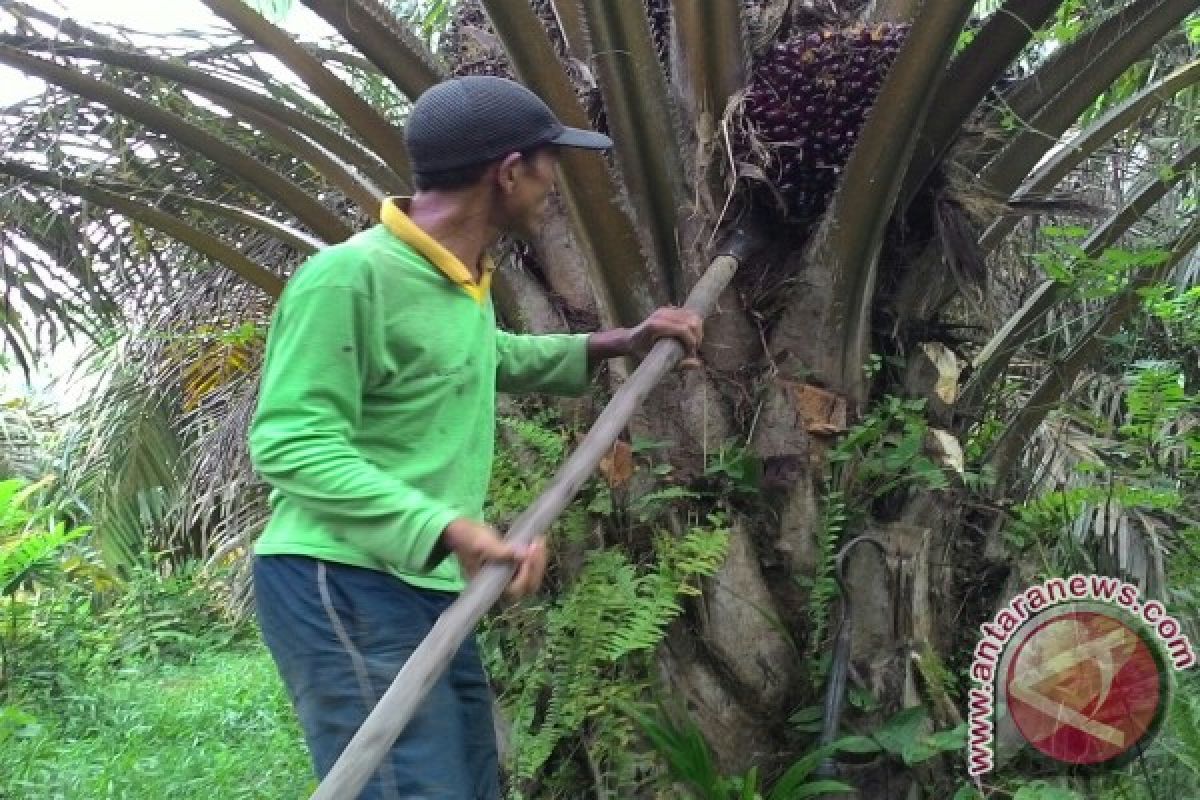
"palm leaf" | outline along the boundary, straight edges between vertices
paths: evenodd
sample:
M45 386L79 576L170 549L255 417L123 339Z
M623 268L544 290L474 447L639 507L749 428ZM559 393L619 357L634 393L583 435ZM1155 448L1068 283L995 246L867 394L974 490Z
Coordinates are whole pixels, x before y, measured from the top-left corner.
M242 0L202 0L208 7L285 64L352 129L361 136L366 143L398 175L406 177L411 173L402 133L351 88L329 70L314 56L293 40L290 35L247 7Z
M161 405L156 404L136 414L122 432L124 456L110 466L106 475L107 485L94 508L93 527L95 540L106 563L111 566L130 566L139 562L150 546L163 547L169 517L174 510L180 483L179 473L181 446Z
M293 131L286 125L269 116L248 108L239 108L236 104L231 107L258 129L271 136L286 149L315 169L350 200L357 204L362 215L372 219L378 220L384 195L379 189L365 181L326 150Z
M247 449L248 431L257 399L257 373L256 369L230 380L213 396L185 420L183 431L193 442L184 455L190 466L181 494L180 513L174 536L176 540L192 540L198 534L203 540L191 544L198 554L206 555L209 566L226 566L231 560L241 563L241 570L231 589L234 602L244 608L249 592L247 552L269 519L268 487L254 476Z
M567 54L572 58L586 64L591 64L593 53L589 43L582 6L581 0L551 0L551 6L563 37Z
M1169 256L1164 262L1132 276L1128 286L1112 300L1064 356L1048 366L1045 377L1009 422L990 450L985 460L992 466L997 486L1003 485L1008 474L1027 447L1033 432L1043 421L1050 410L1059 406L1064 393L1101 351L1107 338L1115 334L1141 305L1139 290L1159 281L1200 244L1200 222L1193 221L1189 229L1168 246Z
M842 356L837 382L858 402L866 396L862 376L870 335L870 312L874 294L878 258L885 228L900 188L900 184L915 147L916 137L960 30L970 14L973 4L964 0L926 4L899 53L848 162L844 178L822 223L815 260L828 266L833 279L833 316L839 327L830 341L839 342Z
M116 308L114 299L101 280L88 264L88 250L90 243L70 222L66 209L56 209L56 213L48 214L46 205L33 198L28 191L10 192L6 198L5 211L6 222L15 230L19 230L38 248L52 259L58 270L64 298L67 302L76 301L94 311L101 322ZM15 272L10 272L10 277L15 278Z
M117 87L94 79L79 72L30 55L14 47L0 44L0 62L101 103L114 110L165 134L198 152L257 187L267 196L286 206L326 241L340 241L350 235L350 230L323 206L290 180L265 166L243 152L197 126L148 102L131 96Z
M119 187L112 184L105 184L105 188L133 195L144 194L153 196L181 206L193 208L223 219L255 229L276 239L301 253L310 254L321 248L323 243L311 235L286 225L257 212L227 203L211 200L201 196L171 192L134 186Z
M1136 123L1148 109L1158 104L1167 102L1175 95L1200 80L1200 61L1192 61L1151 84L1122 103L1112 108L1086 128L1066 142L1031 174L1014 194L1010 202L1017 203L1051 190L1085 159L1096 151L1121 131ZM985 250L993 250L1017 224L1018 216L1011 215L997 219L980 236L980 246Z
M999 332L993 336L974 360L974 371L961 396L960 407L971 408L979 403L1019 348L1033 334L1042 318L1071 290L1068 285L1047 279L1036 289L1018 311L1009 317ZM1188 170L1200 159L1200 145L1194 145L1174 160L1167 171L1147 179L1128 201L1091 234L1080 248L1086 258L1096 258L1114 242L1187 175Z
M1089 69L1093 61L1102 56L1109 44L1127 36L1137 27L1145 16L1162 4L1162 0L1135 0L1112 11L1089 26L1071 41L1056 49L1037 69L1006 93L1001 106L989 123L992 128L997 126L1000 114L1008 115L1020 121L1029 121L1052 102L1053 98L1077 76Z
M1047 102L1044 107L1030 118L1027 125L994 157L979 171L978 180L983 187L1003 197L1009 197L1049 150L1057 143L1058 139L1095 101L1097 97L1161 38L1196 8L1196 0L1162 0L1135 23L1126 34L1110 42L1090 63Z
M131 355L129 345L98 347L76 366L95 387L87 400L71 414L58 452L63 478L63 491L90 510L93 540L107 565L118 569L139 563L147 552L163 548L168 516L174 511L180 483L180 442L173 428L167 400L159 394Z
M49 437L62 423L60 416L23 398L5 398L0 404L0 480L15 478L32 480L49 472L50 460L47 449ZM0 498L0 507L4 499Z
M914 158L900 193L897 209L903 212L944 157L981 101L1032 39L1036 31L1052 16L1064 0L1010 0L991 16L969 45L950 63L947 76L940 84L931 106L939 112L927 117Z
M705 113L710 117L709 127L714 127L729 101L746 83L749 55L740 4L718 2L700 3L682 0L672 3L672 67L674 76L682 85L681 93L689 105L688 111L696 123Z
M181 219L98 186L36 169L11 160L0 160L0 172L25 180L66 191L100 205L114 209L129 217L156 228L184 243L235 273L251 284L272 295L278 295L282 289L282 279L256 264L220 240L189 225Z
M604 98L606 114L624 184L634 204L641 227L649 233L649 251L654 253L659 267L670 279L670 294L674 300L680 297L681 269L679 247L681 210L685 208L687 198L680 152L680 137L644 8L639 4L613 3L602 0L583 0L591 49Z
M338 30L356 49L362 53L409 98L415 100L420 93L444 77L444 70L433 55L410 31L400 24L393 12L379 0L301 0L305 4Z
M40 288L44 299L37 341L39 345L45 332L52 347L60 334L94 336L120 311L116 295L107 285L106 277L90 266L90 242L67 222L73 218L71 203L63 203L52 212L36 191L26 187L8 189L1 219L8 233L5 248L0 249L0 263L5 271L7 292L0 302L0 328L4 329L10 352L27 372L27 358L36 348L24 331L23 318L8 306L16 296L25 294L25 284ZM135 266L129 273L135 277L138 271ZM44 290L50 285L56 290Z
M0 42L23 49L52 52L59 56L80 58L114 66L126 67L140 74L165 78L197 92L217 104L228 107L232 104L252 109L303 135L362 172L374 181L389 190L408 190L406 173L396 174L383 161L352 138L344 135L315 117L301 111L269 95L212 74L195 66L119 48L73 43L42 37L0 35ZM278 88L266 83L263 87L268 90ZM65 27L69 21L63 19L62 23Z

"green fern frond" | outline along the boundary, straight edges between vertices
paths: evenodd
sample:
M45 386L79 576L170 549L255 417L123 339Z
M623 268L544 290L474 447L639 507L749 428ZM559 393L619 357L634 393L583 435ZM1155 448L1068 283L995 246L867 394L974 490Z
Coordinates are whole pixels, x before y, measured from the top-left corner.
M696 528L676 540L662 535L656 541L656 559L649 568L637 566L616 548L592 552L577 579L545 617L545 640L531 667L511 673L518 688L513 719L519 736L515 769L517 778L530 778L540 773L561 743L576 738L588 725L597 730L594 759L601 762L622 753L633 734L628 719L613 712L619 703L633 701L642 688L638 679L629 675L638 658L650 655L664 639L668 624L682 612L681 597L695 592L694 580L714 574L724 560L728 538L725 528Z
M808 605L808 614L810 621L810 652L815 654L823 643L827 630L832 603L839 591L833 574L836 568L837 548L842 536L847 515L845 498L842 492L834 490L828 493L822 514L821 523L816 532L817 564Z
M518 417L505 417L500 420L500 424L511 430L525 443L537 452L545 464L558 464L565 454L567 442L563 432L552 428L549 420L536 418L530 419Z

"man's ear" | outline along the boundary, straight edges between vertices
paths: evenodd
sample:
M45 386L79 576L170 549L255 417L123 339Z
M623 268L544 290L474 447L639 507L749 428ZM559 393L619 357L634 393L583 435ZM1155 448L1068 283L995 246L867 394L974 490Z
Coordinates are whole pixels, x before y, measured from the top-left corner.
M506 193L510 193L515 189L519 171L522 167L522 156L518 153L511 153L500 161L497 167L496 180L499 187Z

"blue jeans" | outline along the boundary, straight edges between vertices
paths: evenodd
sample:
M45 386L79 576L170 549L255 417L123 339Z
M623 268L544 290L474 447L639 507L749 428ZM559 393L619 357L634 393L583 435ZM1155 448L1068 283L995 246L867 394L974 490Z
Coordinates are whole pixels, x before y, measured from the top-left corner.
M254 560L254 583L259 625L296 709L318 777L324 777L383 693L455 595L415 588L385 573L299 556L260 556ZM499 797L498 768L489 688L473 636L461 648L358 798L366 800L493 800Z

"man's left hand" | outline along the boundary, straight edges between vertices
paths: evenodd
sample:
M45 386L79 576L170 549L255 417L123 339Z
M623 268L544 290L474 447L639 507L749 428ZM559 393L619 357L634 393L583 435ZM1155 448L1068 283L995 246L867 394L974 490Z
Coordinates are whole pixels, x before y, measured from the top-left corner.
M653 312L648 318L629 332L629 353L643 358L659 338L675 338L684 346L684 357L678 366L685 368L699 367L701 362L698 356L698 350L703 338L703 320L698 314L690 310L676 307L661 307Z

